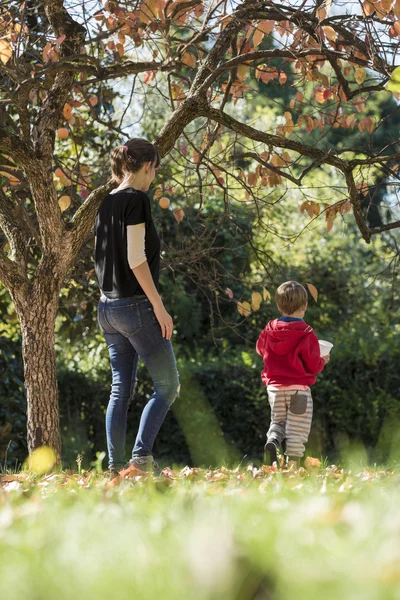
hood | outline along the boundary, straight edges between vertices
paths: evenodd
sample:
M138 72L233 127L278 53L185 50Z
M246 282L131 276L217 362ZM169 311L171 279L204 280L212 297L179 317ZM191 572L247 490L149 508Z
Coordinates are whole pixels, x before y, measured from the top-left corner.
M313 331L312 328L303 321L295 321L291 322L279 321L279 319L275 319L267 324L266 329L266 348L279 355L285 355L292 351L304 337L308 335Z

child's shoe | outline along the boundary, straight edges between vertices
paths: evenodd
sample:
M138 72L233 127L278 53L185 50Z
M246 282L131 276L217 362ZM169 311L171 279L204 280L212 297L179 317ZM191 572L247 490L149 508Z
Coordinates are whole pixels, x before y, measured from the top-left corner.
M275 462L277 467L279 465L278 457L277 455L277 451L279 447L279 443L276 439L271 439L265 444L264 449L264 464L273 466Z

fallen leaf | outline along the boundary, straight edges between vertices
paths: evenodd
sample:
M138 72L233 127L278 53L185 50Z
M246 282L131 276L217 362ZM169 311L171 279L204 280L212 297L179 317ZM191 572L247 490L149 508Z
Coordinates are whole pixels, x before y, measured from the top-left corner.
M304 466L307 471L310 471L316 469L320 469L322 465L321 461L319 459L311 457L307 457L304 461Z

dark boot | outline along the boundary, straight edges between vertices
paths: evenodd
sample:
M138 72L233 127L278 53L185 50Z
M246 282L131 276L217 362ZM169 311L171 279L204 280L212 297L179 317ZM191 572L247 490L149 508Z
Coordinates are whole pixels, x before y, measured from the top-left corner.
M264 449L264 465L270 465L272 466L275 462L278 467L279 465L277 451L279 448L279 442L273 439L266 442Z

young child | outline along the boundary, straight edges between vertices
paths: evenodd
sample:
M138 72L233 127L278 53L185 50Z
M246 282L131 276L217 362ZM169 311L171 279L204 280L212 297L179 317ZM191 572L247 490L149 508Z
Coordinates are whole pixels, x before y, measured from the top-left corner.
M316 382L316 374L322 371L330 357L321 358L318 340L313 330L303 319L308 303L307 289L295 281L288 281L279 286L275 295L277 307L282 316L269 322L258 338L256 349L259 355L263 357L264 363L261 379L267 387L269 401L271 408L271 420L264 452L271 465L277 461L277 450L285 440L285 453L289 466L293 464L297 468L304 453L312 422L313 406L310 386Z

